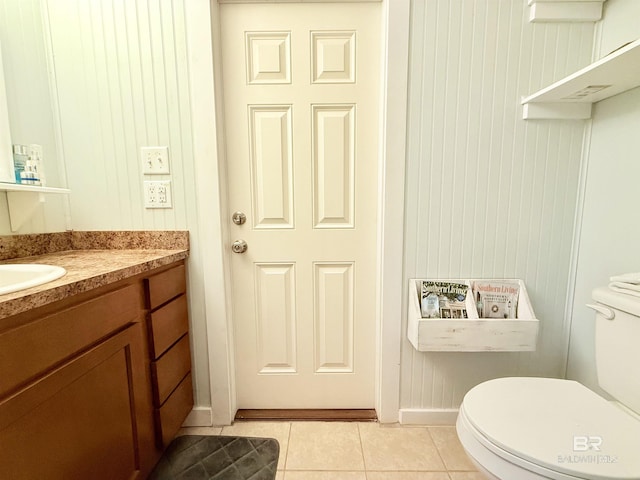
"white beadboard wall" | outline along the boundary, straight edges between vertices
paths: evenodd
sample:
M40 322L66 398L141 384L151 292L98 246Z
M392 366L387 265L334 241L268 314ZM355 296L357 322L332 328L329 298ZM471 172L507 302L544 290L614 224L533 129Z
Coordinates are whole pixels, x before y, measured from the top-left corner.
M583 195L584 203L580 211L581 225L576 245L576 265L575 290L573 298L571 330L567 377L578 381L599 392L597 383L594 340L595 326L594 312L584 305L591 302L591 292L594 287L606 285L612 275L629 272L640 272L640 256L637 251L640 240L640 225L637 221L638 215L638 180L640 173L640 87L595 104L593 111L591 131L585 161L588 168ZM594 51L594 59L600 58L626 42L640 38L640 3L636 0L608 0L604 5L603 19L598 26Z
M196 200L189 75L185 10L185 0L47 0L60 108L60 120L70 196L70 210L73 230L190 230L191 252L188 264L192 353L194 364L196 405L210 405L208 361L202 275L201 246L198 242L198 216ZM169 146L171 175L143 177L140 156L140 146ZM171 179L173 209L145 209L143 201L143 179Z
M589 63L592 49L593 23L529 24L526 1L482 0L416 0L412 2L411 19L405 237L405 278L522 278L526 283L536 314L541 321L537 352L527 353L418 353L403 337L401 368L401 409L439 413L456 409L467 391L476 384L490 378L509 375L563 376L566 354L566 340L564 318L584 126L584 121L522 121L520 98ZM406 332L406 304L403 313L403 332Z
M190 215L195 220L195 200L190 190L193 183L193 164L186 38L183 0L161 0L49 0L49 16L61 111L61 124L69 186L73 193L71 197L71 215L75 229L90 229L99 224L102 229L186 229ZM169 145L174 208L149 210L143 207L143 178L139 151L140 146ZM170 179L163 176L155 176L149 179Z
M28 144L35 143L43 146L43 156L47 185L57 187L66 187L65 173L56 126L55 84L50 67L46 25L43 21L42 0L0 0L0 42L2 46L3 61L12 140L13 144ZM62 195L46 195L45 200L32 218L16 232L11 231L6 194L0 191L0 235L8 235L18 233L30 233L65 230L68 226L66 216L66 197Z

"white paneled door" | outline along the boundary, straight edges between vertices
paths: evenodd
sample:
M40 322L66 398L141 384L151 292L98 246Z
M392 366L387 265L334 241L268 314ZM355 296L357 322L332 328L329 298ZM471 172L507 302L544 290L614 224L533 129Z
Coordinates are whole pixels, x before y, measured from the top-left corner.
M236 250L245 252L231 254L237 400L239 408L370 408L374 407L377 201L380 57L380 3L286 3L282 4L223 4L221 12L229 213L242 212L229 228Z

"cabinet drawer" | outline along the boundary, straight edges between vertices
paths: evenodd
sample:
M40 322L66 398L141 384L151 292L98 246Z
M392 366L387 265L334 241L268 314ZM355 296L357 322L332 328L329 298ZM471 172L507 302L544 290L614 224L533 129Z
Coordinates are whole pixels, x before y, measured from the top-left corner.
M189 373L191 366L190 359L189 336L185 334L178 342L161 357L157 361L151 362L151 368L153 381L154 399L154 403L156 407L161 406L167 398L184 377Z
M185 266L183 264L157 274L145 279L145 283L147 292L147 307L152 310L186 291L186 287Z
M167 400L163 406L155 410L156 428L156 434L157 442L161 448L166 447L171 441L181 426L187 416L193 407L193 395L191 374L189 374L180 384Z
M154 312L150 316L150 335L151 355L152 359L156 359L162 355L169 347L181 337L188 332L188 312L186 295L182 295Z
M143 298L141 284L132 284L119 289L12 329L0 335L0 397L28 380L45 373L50 368L101 339L118 330L130 323L140 321L143 314Z

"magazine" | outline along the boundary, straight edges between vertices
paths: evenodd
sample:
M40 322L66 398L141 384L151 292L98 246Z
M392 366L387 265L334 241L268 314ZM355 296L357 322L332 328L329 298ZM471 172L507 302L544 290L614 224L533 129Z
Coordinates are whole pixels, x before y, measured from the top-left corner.
M473 290L474 298L478 312L479 318L517 318L517 309L519 290L519 284L515 282L486 280L488 281L474 281Z
M420 294L421 314L423 318L468 318L467 309L465 303L466 297L469 287L467 284L442 281L422 281Z

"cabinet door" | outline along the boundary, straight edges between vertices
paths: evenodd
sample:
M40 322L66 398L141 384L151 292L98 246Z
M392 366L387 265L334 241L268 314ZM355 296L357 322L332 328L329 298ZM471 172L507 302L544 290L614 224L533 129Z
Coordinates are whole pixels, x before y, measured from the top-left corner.
M142 349L143 333L141 324L137 323L51 372L12 396L0 401L0 478L14 479L75 479L110 480L143 478L148 467L141 466L139 445L149 443L145 436L152 431L144 411L149 398L145 383L144 358Z

